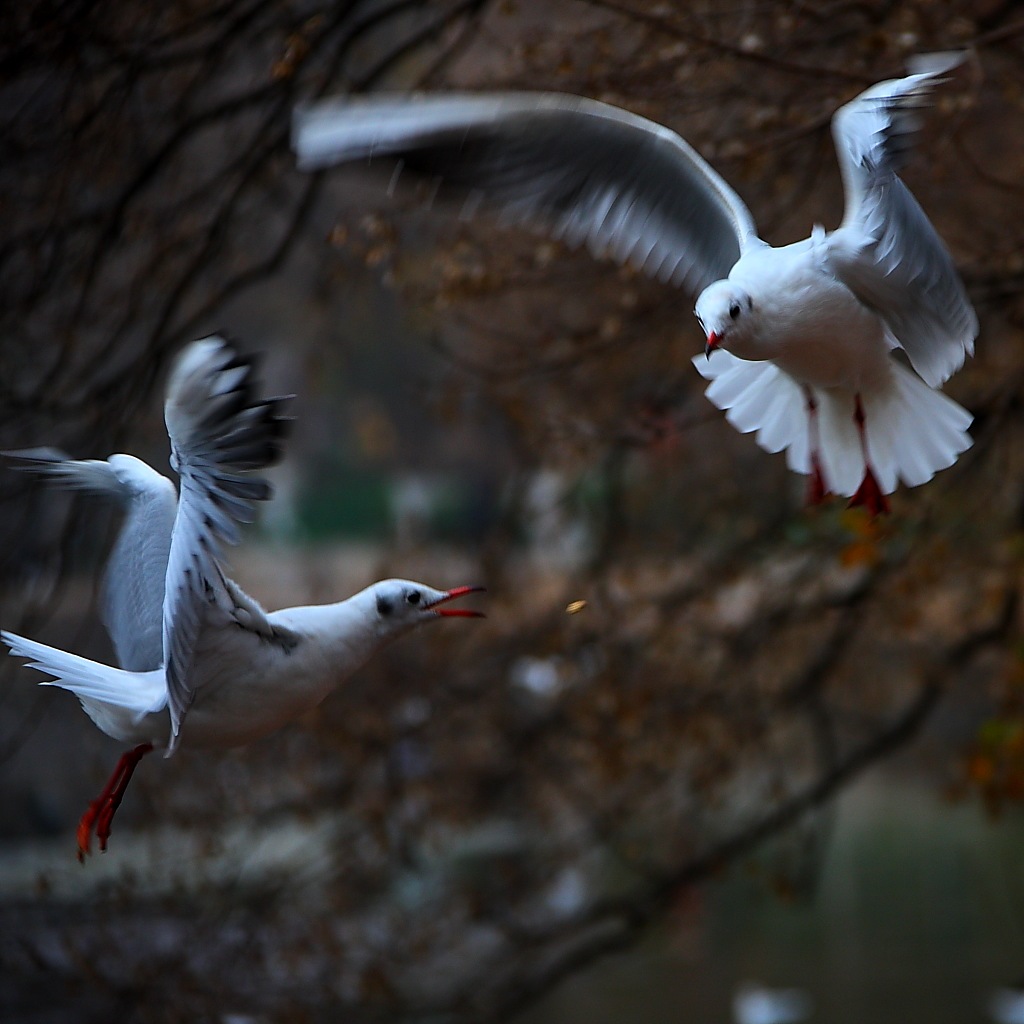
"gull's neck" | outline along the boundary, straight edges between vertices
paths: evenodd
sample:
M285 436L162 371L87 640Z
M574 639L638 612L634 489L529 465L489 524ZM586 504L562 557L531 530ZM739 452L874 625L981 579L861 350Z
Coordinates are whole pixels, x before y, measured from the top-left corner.
M374 596L368 588L342 601L328 604L292 607L273 613L273 621L294 631L311 644L340 652L349 651L367 657L388 638L376 610Z
M301 671L309 680L320 680L318 685L330 690L357 669L387 643L413 628L415 621L403 622L383 620L377 609L377 593L372 586L341 602L283 609L268 616L272 624L281 626L295 634L298 641L294 654L293 670Z

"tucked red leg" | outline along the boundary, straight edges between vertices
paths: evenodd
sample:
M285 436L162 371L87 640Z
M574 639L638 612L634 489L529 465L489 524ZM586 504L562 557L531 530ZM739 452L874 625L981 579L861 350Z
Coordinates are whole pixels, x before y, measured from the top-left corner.
M807 505L818 505L823 503L828 494L828 490L825 480L820 458L820 443L817 418L817 403L810 389L805 386L804 390L808 417L809 443L809 451L811 467L810 479L805 500Z
M890 505L886 496L881 490L870 466L866 466L865 475L861 484L849 502L850 507L864 507L873 518L890 512Z
M873 472L868 453L865 430L865 416L859 393L855 398L854 421L858 429L865 468L865 474L861 484L850 501L850 507L864 507L873 518L890 512L890 505L886 496L882 491Z
M94 829L102 851L106 850L113 818L140 759L154 749L152 743L144 743L123 754L104 788L98 797L92 801L80 820L77 830L78 858L81 863L91 852L91 839Z
M811 506L823 504L828 494L819 457L817 452L811 452L811 472L805 501L807 505Z

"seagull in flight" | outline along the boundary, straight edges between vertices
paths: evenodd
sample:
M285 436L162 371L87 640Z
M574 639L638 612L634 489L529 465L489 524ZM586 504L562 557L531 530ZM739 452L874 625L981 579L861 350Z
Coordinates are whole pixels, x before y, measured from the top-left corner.
M14 654L53 678L44 683L74 692L92 721L107 735L130 746L101 793L84 814L77 829L79 860L89 853L93 833L105 851L114 815L140 759L155 748L220 748L244 744L272 732L315 706L383 646L416 626L445 617L483 617L480 611L445 606L453 599L484 588L464 585L446 591L403 579L382 580L339 603L267 611L223 572L222 547L240 541L239 525L253 521L255 503L270 498L270 486L258 473L278 460L288 419L283 415L284 398L258 398L252 360L219 336L211 336L192 343L177 358L166 390L165 417L179 487L144 462L126 453L83 462L47 448L4 453L21 468L43 474L64 487L113 496L124 508L124 521L106 567L102 588L102 614L119 667L102 664L5 631L0 636Z
M876 514L886 511L896 484L922 485L969 447L971 415L938 389L972 352L979 324L950 255L918 203L898 176L932 89L964 54L919 55L905 77L875 84L841 108L831 120L845 192L842 224L830 233L817 225L805 240L775 248L759 238L752 214L733 189L677 133L625 110L583 97L540 93L454 94L330 99L296 110L292 140L300 169L312 171L346 163L384 161L398 174L412 173L464 198L463 214L489 200L507 220L538 224L573 246L586 243L596 255L607 253L695 296L695 314L706 336L705 353L693 361L709 383L705 394L740 432L754 432L761 448L785 452L790 469L809 476L808 501L818 503L831 491ZM909 365L892 357L899 348Z

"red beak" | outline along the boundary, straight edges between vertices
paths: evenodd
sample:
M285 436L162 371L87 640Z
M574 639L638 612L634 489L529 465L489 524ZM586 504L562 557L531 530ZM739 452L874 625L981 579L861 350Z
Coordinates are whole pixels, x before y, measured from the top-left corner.
M450 617L487 617L481 612L476 610L459 608L438 608L437 606L459 597L467 593L484 592L486 588L479 586L459 586L448 591L432 603L424 606L429 609L436 609L436 615Z
M710 358L711 353L719 347L720 340L720 336L713 331L708 334L705 349L706 358Z

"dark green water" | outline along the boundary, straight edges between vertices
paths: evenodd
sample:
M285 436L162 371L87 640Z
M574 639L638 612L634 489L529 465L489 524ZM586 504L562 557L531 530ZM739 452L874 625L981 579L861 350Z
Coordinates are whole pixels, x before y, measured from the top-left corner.
M1024 979L1024 812L1016 811L993 823L975 806L947 804L931 791L874 774L847 792L836 807L832 835L813 897L788 904L769 894L747 865L683 898L665 925L631 952L607 958L573 979L520 1019L516 1024L721 1024L730 1020L733 989L744 980L808 990L816 1005L810 1021L826 1024L968 1024L990 1020L986 1010L992 988Z

